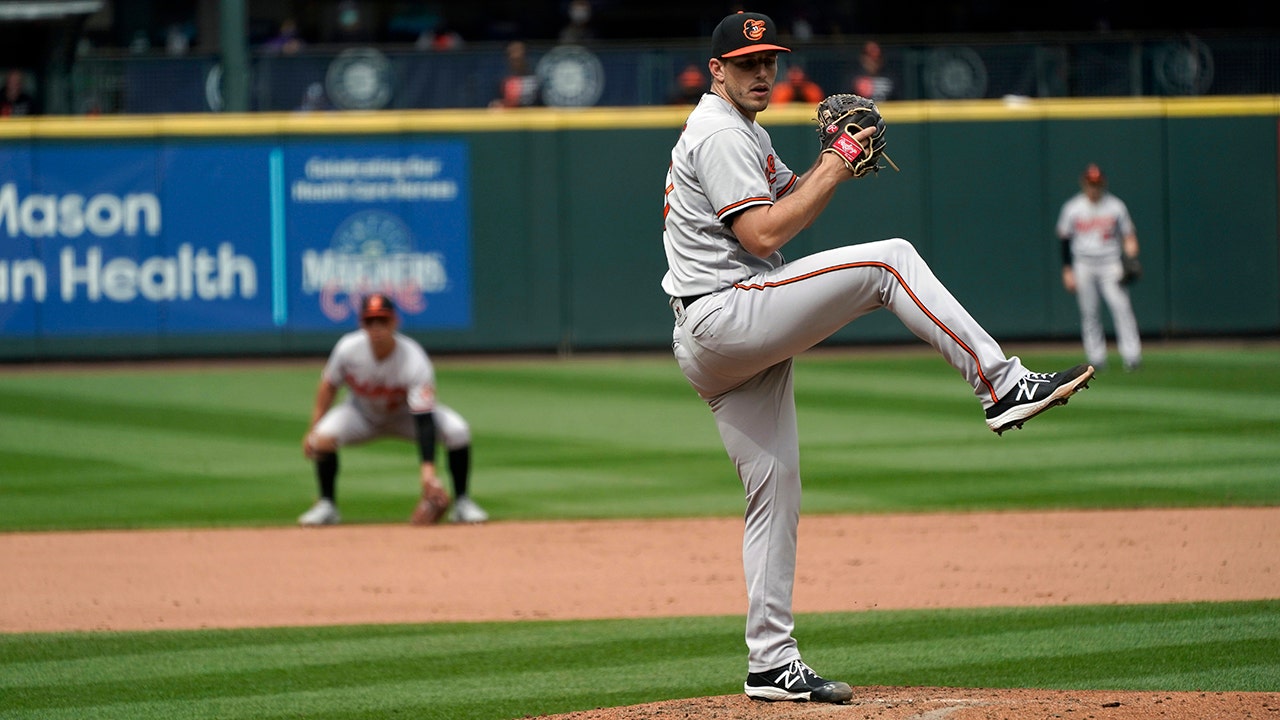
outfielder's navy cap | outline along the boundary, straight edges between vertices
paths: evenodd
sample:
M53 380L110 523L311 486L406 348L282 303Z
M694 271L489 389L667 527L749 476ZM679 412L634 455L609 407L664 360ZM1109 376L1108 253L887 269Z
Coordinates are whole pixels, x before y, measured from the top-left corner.
M763 51L775 51L790 52L790 49L777 44L777 31L774 21L765 14L740 11L724 18L715 29L712 36L712 56L717 58L732 57Z
M366 296L363 300L361 310L361 320L378 317L394 317L396 312L394 304L388 296L380 293L376 293Z

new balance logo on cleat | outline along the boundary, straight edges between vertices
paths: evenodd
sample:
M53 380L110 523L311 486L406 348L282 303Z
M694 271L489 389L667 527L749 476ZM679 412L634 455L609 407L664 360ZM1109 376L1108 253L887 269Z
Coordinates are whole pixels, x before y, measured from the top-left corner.
M829 681L819 676L801 660L797 659L785 666L759 673L749 673L744 689L745 693L751 698L769 701L809 701L841 704L850 702L852 698L852 690L847 683L836 681Z
M1037 386L1045 384L1051 381L1051 375L1032 373L1019 381L1015 402L1033 401L1035 398Z
M1065 405L1073 394L1081 389L1086 389L1095 372L1094 366L1085 364L1055 373L1029 373L1018 381L1017 386L986 411L986 420L988 427L999 435L1011 428L1021 428L1025 422L1048 409L1060 405Z
M804 679L801 672L797 672L793 673L794 663L776 678L775 683L789 690L795 687L797 684L804 683Z

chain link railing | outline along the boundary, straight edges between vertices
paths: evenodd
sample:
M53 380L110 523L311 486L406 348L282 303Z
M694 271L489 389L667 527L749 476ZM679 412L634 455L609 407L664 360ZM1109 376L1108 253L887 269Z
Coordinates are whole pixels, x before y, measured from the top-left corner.
M966 41L880 43L884 61L881 86L891 85L890 100L1064 97L1170 96L1280 94L1280 37L1166 35L1059 37L1028 39L979 38ZM422 51L410 46L312 47L293 55L251 55L250 108L256 111L299 111L337 109L426 109L486 107L495 96L506 69L503 45L493 44L450 51ZM542 83L544 104L566 106L624 106L666 104L676 96L678 75L689 64L705 69L707 49L701 41L643 46L630 43L579 46L529 45L529 54ZM78 58L73 70L73 113L208 113L221 110L221 68L215 56L88 53ZM788 64L800 64L825 92L854 92L862 42L817 41L797 46L782 59L779 83Z

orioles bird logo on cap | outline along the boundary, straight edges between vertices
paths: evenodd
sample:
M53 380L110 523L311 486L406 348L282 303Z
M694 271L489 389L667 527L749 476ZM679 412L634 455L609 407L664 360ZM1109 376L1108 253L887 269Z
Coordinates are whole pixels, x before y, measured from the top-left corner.
M758 19L747 19L744 23L743 33L746 38L752 41L758 41L764 36L766 29L765 22Z

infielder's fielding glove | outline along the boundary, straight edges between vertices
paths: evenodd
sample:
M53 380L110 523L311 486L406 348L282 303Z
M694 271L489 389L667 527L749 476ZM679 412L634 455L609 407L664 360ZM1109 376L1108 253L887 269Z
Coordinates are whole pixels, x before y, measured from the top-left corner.
M1138 257L1122 256L1123 273L1121 283L1127 285L1137 282L1142 276L1142 267Z
M899 169L885 153L885 123L874 101L868 98L854 94L835 94L827 97L818 104L816 111L817 133L821 151L835 154L842 159L856 179L882 168L879 162L882 158L895 170ZM877 129L867 140L866 147L853 138L857 132L873 126Z
M410 521L414 525L429 525L437 523L443 518L451 503L448 493L440 487L428 486L423 489L423 496L413 510Z

